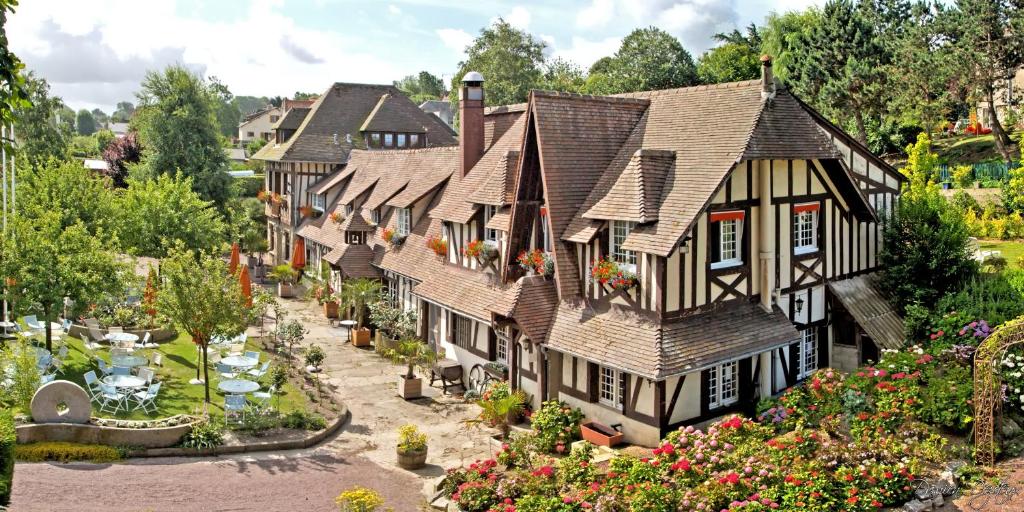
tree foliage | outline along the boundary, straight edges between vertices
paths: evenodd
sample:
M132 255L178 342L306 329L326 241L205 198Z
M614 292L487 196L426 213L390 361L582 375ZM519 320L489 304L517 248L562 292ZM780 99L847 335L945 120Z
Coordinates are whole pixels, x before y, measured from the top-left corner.
M102 152L102 158L107 164L107 176L111 178L113 185L120 188L126 187L129 174L130 166L141 161L143 152L136 133L132 131L119 138L112 140Z
M602 65L606 79L596 78L592 82L601 84L601 90L592 92L602 94L674 88L697 84L697 73L692 57L675 37L656 27L634 30L624 38L619 49L611 59Z
M526 101L529 91L540 82L543 72L545 43L526 32L516 28L500 18L491 25L481 30L480 34L466 50L466 59L459 63L459 68L452 80L451 99L453 104L458 102L457 92L461 86L462 77L469 71L476 71L484 74L486 90L485 99L487 105L502 105Z
M697 70L698 77L701 82L710 84L731 82L756 79L760 76L760 64L758 48L743 43L727 42L708 51L698 59Z
M32 166L38 166L52 159L60 160L66 157L73 134L74 113L68 109L61 98L49 95L49 85L45 79L37 77L30 71L24 79L29 103L23 103L15 112L14 130L18 140L18 147L23 161ZM70 118L66 112L71 112Z
M6 28L9 14L13 13L18 4L17 0L0 0L0 82L5 86L0 88L0 125L11 126L15 121L15 112L25 109L28 105L29 95L23 74L24 65L16 55L10 51ZM0 142L8 152L12 151L11 135L7 134Z
M586 85L586 77L580 67L575 63L569 60L557 57L546 62L543 68L543 73L541 81L538 85L539 89L556 91L580 93L585 91Z
M97 130L96 121L92 113L85 109L80 109L76 115L76 130L79 135L84 135L86 136L91 135Z
M213 106L219 129L219 133L223 136L229 138L237 136L239 123L241 118L241 113L234 101L234 97L227 86L221 82L215 77L210 77L209 82L210 94L213 102Z
M218 124L215 115L216 102L211 90L202 78L183 67L175 65L158 72L151 71L146 74L139 97L141 104L140 111L131 120L147 150L140 168L143 177L149 178L179 172L190 179L194 190L206 199L222 205L229 196L230 177L224 172L229 166L220 143Z
M124 123L129 122L134 114L136 107L132 102L127 101L117 102L115 111L111 115L111 120L115 122Z
M18 206L19 214L30 219L38 219L49 217L57 224L58 229L65 229L80 223L90 235L108 237L117 211L114 202L115 198L107 186L106 180L94 174L77 161L52 161L34 168L23 170L18 190Z
M225 240L225 227L220 215L211 202L205 201L194 191L191 178L163 175L151 180L129 180L128 188L117 202L119 221L114 229L125 250L133 255L160 258L167 256L172 249L179 246L192 251L208 251L220 248Z
M418 104L430 100L436 100L444 98L446 93L443 79L432 74L426 71L422 71L415 75L409 75L399 80L393 82L393 85L409 96L412 101Z
M162 262L161 272L164 282L157 294L157 309L192 337L193 341L201 348L202 360L201 364L205 389L205 402L210 403L208 368L205 350L212 338L219 337L235 337L246 329L246 313L245 300L238 279L228 272L227 264L220 258L208 253L197 254L178 247Z

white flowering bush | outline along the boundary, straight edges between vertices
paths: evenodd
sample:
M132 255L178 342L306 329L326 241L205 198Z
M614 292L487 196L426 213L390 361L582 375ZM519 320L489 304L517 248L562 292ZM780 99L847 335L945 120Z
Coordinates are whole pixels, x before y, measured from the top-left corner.
M1016 353L1007 352L1003 358L1000 365L1000 374L1005 387L1004 390L1007 400L1011 406L1019 410L1024 410L1024 355Z

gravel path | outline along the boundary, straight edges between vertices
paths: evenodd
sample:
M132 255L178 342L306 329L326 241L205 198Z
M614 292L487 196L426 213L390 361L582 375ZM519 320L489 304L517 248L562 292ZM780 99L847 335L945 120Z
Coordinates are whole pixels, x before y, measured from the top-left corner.
M333 499L342 491L356 485L371 487L385 496L388 505L399 511L418 511L423 501L420 493L421 485L414 474L387 470L358 455L344 456L319 451L270 456L209 459L174 458L135 460L127 463L104 465L82 464L18 464L15 471L14 493L10 511L15 512L110 511L171 511L175 512L269 510L337 511Z

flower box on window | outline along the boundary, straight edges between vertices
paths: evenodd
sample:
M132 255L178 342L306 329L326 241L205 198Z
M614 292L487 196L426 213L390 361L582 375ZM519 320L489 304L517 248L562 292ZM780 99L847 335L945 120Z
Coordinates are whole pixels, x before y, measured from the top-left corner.
M314 211L312 207L310 206L304 206L299 208L300 215L305 218L309 218L313 217Z
M481 240L475 240L466 245L468 246L462 250L467 257L474 258L482 264L486 264L498 258L498 249L496 244Z
M382 231L382 239L387 243L393 247L400 246L405 240L406 236L402 234L398 233L394 230L389 228L384 228Z
M332 212L328 217L330 221L336 224L340 224L344 219L344 216L339 212Z
M533 249L532 251L521 251L517 258L517 263L525 270L534 272L539 275L547 277L553 274L554 270L554 262L547 253L539 249Z
M595 260L592 265L591 274L592 279L603 285L607 285L616 290L626 290L634 287L637 283L637 278L636 274L626 269L620 267L619 263L607 258Z
M448 252L448 241L438 237L432 237L427 240L427 245L436 255L441 256L446 256Z

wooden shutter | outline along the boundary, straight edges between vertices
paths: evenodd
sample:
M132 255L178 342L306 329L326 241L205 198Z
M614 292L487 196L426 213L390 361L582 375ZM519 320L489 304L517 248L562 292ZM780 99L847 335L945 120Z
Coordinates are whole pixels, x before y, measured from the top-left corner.
M713 263L720 261L721 257L720 226L720 222L716 221L710 222L710 227L708 237L708 243L711 253L710 262Z

